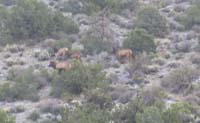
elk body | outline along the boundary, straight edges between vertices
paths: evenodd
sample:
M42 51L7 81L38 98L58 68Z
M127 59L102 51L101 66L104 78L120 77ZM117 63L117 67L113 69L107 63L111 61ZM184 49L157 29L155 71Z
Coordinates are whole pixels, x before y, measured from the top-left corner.
M68 70L68 69L72 68L72 65L69 63L65 61L50 61L49 66L50 67L51 67L58 70L59 72L59 73L64 70Z
M81 52L73 52L75 53L71 53L71 58L77 59L77 60L81 61Z
M124 49L117 51L116 55L119 60L123 58L126 58L130 60L134 58L134 55L131 49Z
M60 57L59 56L63 57L69 54L69 49L67 48L62 48L58 50L56 54L56 57Z

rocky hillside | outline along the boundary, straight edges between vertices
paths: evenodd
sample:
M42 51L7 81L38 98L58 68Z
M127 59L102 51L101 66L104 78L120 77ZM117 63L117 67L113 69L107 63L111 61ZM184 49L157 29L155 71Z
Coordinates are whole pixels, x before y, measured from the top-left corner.
M0 71L0 123L112 123L200 123L200 2L197 0L0 0Z

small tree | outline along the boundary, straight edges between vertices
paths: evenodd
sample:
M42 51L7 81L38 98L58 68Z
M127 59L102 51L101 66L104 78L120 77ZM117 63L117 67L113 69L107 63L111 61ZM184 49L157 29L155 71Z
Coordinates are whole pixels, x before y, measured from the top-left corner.
M155 36L163 37L167 32L167 23L166 19L162 16L160 14L158 10L157 9L148 7L149 8L145 8L138 13L137 21L136 22L136 26L142 28L143 28L149 32L149 33L154 35Z
M129 48L133 50L133 51L140 52L147 52L147 53L151 52L155 52L156 48L154 41L154 40L153 36L149 34L143 29L135 28L137 29L135 29L129 33L127 38L126 38L124 42L124 46L125 48Z

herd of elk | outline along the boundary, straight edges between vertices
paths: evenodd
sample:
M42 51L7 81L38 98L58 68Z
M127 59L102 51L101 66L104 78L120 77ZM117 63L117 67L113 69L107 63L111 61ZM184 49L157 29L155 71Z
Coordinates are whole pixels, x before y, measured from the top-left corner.
M81 61L81 52L77 51L78 52L72 52L67 48L63 48L59 49L56 53L56 58L59 57L70 56L70 57L78 60ZM66 70L72 68L72 64L68 63L70 62L65 61L53 60L55 61L50 61L49 66L50 67L51 67L58 70L60 72L64 70ZM120 49L122 50L118 50L115 55L116 55L117 59L119 60L124 59L128 59L129 61L134 59L134 55L132 50L130 49Z
M59 56L60 57L64 58L65 56L69 56L74 59L76 59L80 61L81 61L81 52L77 51L71 52L73 51L71 51L67 48L60 48L55 54L57 60ZM60 74L61 71L67 70L71 68L72 68L72 64L66 61L56 60L52 61L50 61L49 66L50 67L51 67L58 70Z

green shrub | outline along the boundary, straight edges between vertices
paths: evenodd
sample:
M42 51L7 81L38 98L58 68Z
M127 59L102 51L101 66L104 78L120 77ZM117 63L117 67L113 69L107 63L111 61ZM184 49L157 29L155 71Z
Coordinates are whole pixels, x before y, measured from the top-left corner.
M83 92L84 90L88 90L99 87L105 87L108 83L106 79L104 74L101 71L101 67L98 65L84 65L80 63L74 63L72 68L68 70L64 71L60 74L55 73L53 80L53 90L52 94L55 96L60 97L61 95L65 95L66 93L79 94Z
M192 109L191 105L190 105L187 103L182 102L180 103L176 103L171 105L170 108L164 110L162 116L164 120L164 123L183 123L183 118L184 120L183 114L191 114Z
M102 41L101 38L100 38L93 36L88 36L86 37L81 41L84 46L84 52L87 54L94 55L92 54L97 54L103 51L107 51L110 52L111 48L111 44L105 41Z
M28 99L33 101L37 101L39 97L38 96L38 90L42 88L43 86L47 84L49 77L45 71L41 71L40 73L35 73L33 69L31 68L27 68L29 69L24 69L20 70L14 69L9 72L9 76L8 79L14 82L12 83L7 83L1 86L0 85L0 90L1 94L0 95L0 100L4 100L8 99L13 101L14 100L21 100Z
M62 39L55 42L54 47L54 48L59 49L65 47L70 48L72 44L72 43L69 39L65 38L66 39Z
M184 16L180 18L181 23L184 24L186 29L190 29L194 26L196 25L200 25L200 12L199 14L200 8L200 4L199 6L195 5L191 7L186 11Z
M3 101L7 99L8 98L13 96L11 90L11 85L8 83L6 83L0 86L0 100Z
M132 101L130 102L129 103L126 107L120 107L119 109L115 109L117 110L113 113L113 119L115 123L136 123L136 115L137 113L142 111L144 107L144 105L141 99L137 98Z
M37 121L40 117L40 114L37 112L32 112L28 118L29 119L33 121Z
M5 25L4 27L5 24L5 22L6 24L8 19L9 15L8 17L8 12L6 8L2 6L0 6L0 43L1 45L6 44L7 44L9 39L10 39L10 35L8 33L8 29L7 29Z
M112 100L111 96L108 92L107 93L105 89L100 90L98 89L99 90L90 91L88 92L87 97L87 103L95 106L98 108L103 109L111 109L113 105L112 104Z
M191 115L191 111L192 107L187 103L175 103L171 105L167 108L163 102L157 102L150 106L144 105L143 102L145 100L138 99L136 99L131 102L125 107L117 109L113 114L113 119L115 123L183 123L184 116Z
M150 108L146 108L143 113L137 113L136 118L136 123L164 123L163 119L162 118L162 114L161 114L159 109L156 107L148 107Z
M2 4L6 6L10 6L16 3L17 0L0 0L0 4Z
M137 0L123 0L125 1L121 1L121 3L120 8L123 9L129 9L133 11L133 10L137 10L139 5L139 1Z
M137 21L136 22L136 26L140 28L143 28L149 32L149 33L154 35L155 36L163 37L167 33L168 27L167 28L167 23L166 19L162 16L160 14L158 10L154 8L146 7L148 8L145 8L138 13Z
M5 11L9 11L7 14L6 22L3 23L4 27L9 35L14 39L29 39L29 38L33 39L37 39L44 38L44 37L51 36L52 33L56 31L62 31L69 34L73 33L77 33L79 31L78 27L70 18L66 17L60 12L56 11L51 11L46 4L37 0L20 0L20 2L17 2L17 4L9 10L8 9Z
M95 5L93 2L89 1L82 1L82 5L84 6L82 6L78 3L81 1L77 0L71 0L67 1L66 3L66 1L62 3L61 7L62 5L63 7L63 11L67 12L71 12L73 14L84 13L88 15L90 15L100 10L100 7Z
M145 30L137 28L135 29L129 33L127 38L125 39L124 43L124 47L127 48L131 49L136 52L147 52L147 53L151 52L155 52L156 48L154 41L154 39L152 35L148 34Z
M143 112L137 113L136 118L136 123L183 123L184 115L182 114L185 114L190 115L191 113L191 105L190 105L186 103L174 103L176 104L172 104L169 108L164 107L160 107L162 108L156 106L146 107Z
M94 13L91 11L93 11L97 12L106 8L112 11L113 12L119 12L123 7L123 10L126 6L128 4L119 0L87 0L87 4L88 3L86 8L87 12ZM136 0L132 0L134 1Z
M9 115L5 112L1 110L0 111L0 123L15 123L15 118L14 117Z
M109 112L105 110L103 110L97 109L90 105L84 105L80 107L79 107L74 111L70 112L67 112L63 114L62 122L60 123L67 123L65 122L74 123L109 123L111 120L111 116Z
M106 8L107 3L106 5L107 1L108 0L87 0L93 3L97 6L99 6L102 10L105 6Z

